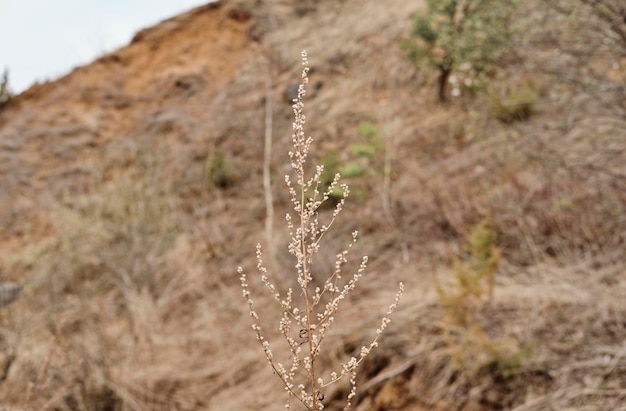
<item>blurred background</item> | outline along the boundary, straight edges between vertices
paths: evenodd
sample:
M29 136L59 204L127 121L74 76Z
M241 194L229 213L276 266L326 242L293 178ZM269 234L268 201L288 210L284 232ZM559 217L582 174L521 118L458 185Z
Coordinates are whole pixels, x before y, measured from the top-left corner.
M164 16L154 3L120 4L107 11L82 4L47 3L23 12L14 2L2 4L0 106L0 410L276 410L286 399L253 334L236 267L243 266L266 336L280 362L292 360L278 331L279 309L256 272L255 246L261 242L269 274L281 293L297 285L284 215L294 211L283 178L290 170L294 97L301 79L301 51L306 48L311 71L304 104L307 134L314 138L308 165L323 164L320 187L330 190L328 202L318 210L321 223L328 223L344 191L330 186L337 171L350 187L350 196L312 261L316 286L333 273L337 256L351 243L353 230L361 233L342 270L346 280L357 270L364 254L370 258L366 274L340 310L318 360L324 378L371 341L402 280L406 295L378 347L360 368L355 410L626 410L626 12L622 0L423 0L225 0L202 5L172 1ZM340 383L323 392L325 409L340 410L350 388ZM25 66L45 69L24 76L16 60L4 61L6 49L37 57Z

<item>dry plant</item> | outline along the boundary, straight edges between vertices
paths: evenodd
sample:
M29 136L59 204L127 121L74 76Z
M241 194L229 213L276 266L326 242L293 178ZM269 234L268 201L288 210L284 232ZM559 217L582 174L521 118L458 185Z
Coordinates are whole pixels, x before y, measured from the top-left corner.
M349 192L347 185L339 183L340 175L336 174L331 184L320 193L321 179L324 168L318 164L311 179L306 177L305 165L313 139L304 134L305 117L303 113L303 99L308 78L308 65L307 54L302 51L302 81L293 108L295 118L292 137L293 151L289 152L292 168L295 174L295 182L288 174L285 178L298 223L288 212L286 219L291 239L287 250L298 260L295 264L299 293L290 288L282 294L268 276L268 271L264 264L261 244L256 247L257 267L263 283L280 307L282 314L279 321L279 330L287 345L286 353L275 353L260 326L260 319L254 308L247 277L242 268L238 268L244 297L248 304L254 332L273 371L281 381L287 394L286 409L290 409L294 398L310 410L324 410L324 389L344 379L349 379L350 390L345 400L344 411L351 407L356 394L356 376L357 368L377 345L379 338L390 322L390 317L398 305L404 287L401 282L394 301L390 306L374 336L369 344L361 347L359 355L350 358L341 365L341 369L327 373L319 369L319 357L322 351L322 344L335 320L341 302L355 289L367 266L368 257L364 256L357 271L348 280L342 280L342 269L347 262L352 246L357 242L358 232L352 233L352 241L337 257L333 270L320 288L314 284L312 273L313 256L320 250L320 243L341 211ZM337 203L327 224L322 224L318 210L330 198L331 193L340 186L344 195ZM278 358L285 354L285 363Z

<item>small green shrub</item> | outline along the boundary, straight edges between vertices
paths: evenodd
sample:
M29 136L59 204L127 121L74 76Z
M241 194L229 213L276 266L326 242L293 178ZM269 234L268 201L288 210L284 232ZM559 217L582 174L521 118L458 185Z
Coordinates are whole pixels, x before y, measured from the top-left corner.
M473 228L465 238L462 248L467 255L464 259L454 258L452 280L444 285L435 277L435 285L439 300L445 314L445 322L452 324L445 334L447 347L452 363L460 369L480 369L492 366L500 377L509 378L519 373L525 360L531 356L533 351L533 344L526 344L520 348L514 343L492 339L481 325L485 318L479 318L485 306L493 303L494 277L500 258L500 252L497 246L497 235L491 226L489 218L485 218Z
M232 166L225 158L224 154L221 152L216 152L207 165L209 179L217 188L225 189L233 186L237 181L237 176Z
M526 83L519 86L510 88L503 98L494 92L488 93L488 104L490 113L497 119L504 123L511 123L517 121L522 121L526 120L531 116L533 108L537 99L537 95L531 87Z
M379 164L376 160L376 155L380 152L382 145L377 124L368 120L357 123L356 129L357 132L361 138L359 142L353 143L348 145L350 155L350 159L341 165L339 160L334 152L327 152L321 157L320 162L323 166L324 170L321 176L321 188L325 190L332 184L337 172L351 183L351 193L358 201L365 201L367 194L366 181L363 179L369 176L375 176L379 174L378 168ZM343 190L339 187L335 187L331 192L329 205L334 204L343 197Z
M14 96L10 89L9 84L9 80L8 69L5 69L3 73L2 78L0 81L0 108L4 106L10 102Z
M443 284L435 277L435 284L440 302L449 318L457 325L469 325L472 321L472 309L486 300L492 302L495 272L500 259L500 251L496 245L497 239L496 232L491 228L489 219L484 219L472 229L466 238L462 248L468 254L467 259L463 261L457 257L454 258L452 280L447 284Z
M372 141L379 138L379 133L378 126L374 122L368 121L361 121L357 126L357 133L368 140Z
M370 144L360 144L357 143L353 144L349 144L350 153L356 157L374 157L377 151L377 149L374 145Z
M356 177L362 176L366 171L364 167L360 163L356 161L351 161L346 163L339 169L339 173L345 178Z
M355 153L354 155L358 156L373 157L377 152L383 148L383 142L381 138L378 124L368 120L366 120L358 123L356 132L365 139L365 143L355 145L354 149Z

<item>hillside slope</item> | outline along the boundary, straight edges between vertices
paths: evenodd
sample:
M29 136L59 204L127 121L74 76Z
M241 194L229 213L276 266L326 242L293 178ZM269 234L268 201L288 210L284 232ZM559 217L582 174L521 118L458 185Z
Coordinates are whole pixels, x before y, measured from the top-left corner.
M525 25L491 79L497 91L529 83L538 95L531 117L525 122L503 123L495 119L483 94L463 95L445 106L435 101L434 73L414 66L397 44L410 28L410 14L424 9L422 2L366 0L299 2L280 0L261 2L231 0L208 4L139 32L130 44L52 82L33 86L0 111L0 278L25 285L20 299L0 313L0 408L63 410L271 410L282 408L283 394L252 334L236 271L240 265L252 274L256 242L271 250L267 263L281 288L296 286L283 216L291 207L282 176L289 171L292 113L289 97L300 78L300 50L307 49L312 70L305 110L315 160L348 174L352 195L322 247L314 274L323 275L334 268L334 258L358 228L361 236L346 270L356 269L363 253L370 261L366 277L337 322L322 363L335 366L370 339L402 280L408 291L380 347L362 368L357 410L504 410L620 409L626 401L626 124L626 109L602 93L613 88L592 89L567 80L583 63L566 58L544 23L566 31L568 22L539 0L524 5ZM453 323L433 276L443 283L456 272L453 261L467 259L466 241L479 221L487 221L497 235L498 263L492 300L455 298L451 302L469 313L466 324ZM266 237L263 179L263 158L268 106L272 109L273 238ZM626 55L606 53L599 46L595 69L607 64L605 83L618 90L626 82ZM254 281L255 300L266 316L278 313L261 284ZM339 409L345 386L325 393L327 409Z

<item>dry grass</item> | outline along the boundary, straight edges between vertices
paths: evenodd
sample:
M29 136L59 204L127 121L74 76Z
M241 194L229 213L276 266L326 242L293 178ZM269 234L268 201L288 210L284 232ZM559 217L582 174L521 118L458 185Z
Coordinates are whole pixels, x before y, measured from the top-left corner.
M526 2L516 49L493 76L497 90L529 80L538 96L529 119L505 125L490 116L484 96L459 98L446 108L435 104L431 78L419 78L396 44L420 4L406 0L393 7L381 1L326 2L299 16L284 2L274 8L279 23L274 35L281 62L275 85L276 100L295 77L296 53L305 46L313 55L311 81L324 83L309 103L307 125L318 141L313 157L333 150L342 163L350 143L359 143L357 125L366 120L378 124L390 167L388 186L382 199L383 174L357 177L367 192L363 202L349 202L328 247L339 245L357 228L363 236L357 246L370 257L367 281L353 294L322 363L333 367L372 337L377 324L362 312L384 312L394 292L385 292L390 282L405 281L408 291L383 346L364 363L357 385L364 388L354 402L358 410L514 409L521 410L618 410L626 400L624 238L626 227L624 116L612 102L616 92L575 81L588 67L554 39L570 39L573 20L579 30L586 20L561 18L542 1ZM37 87L0 113L1 200L2 281L18 281L24 288L17 301L0 310L0 369L9 363L7 378L0 382L0 408L66 410L273 410L282 390L250 343L235 266L255 264L250 255L264 218L260 174L263 77L257 71L261 52L245 39L252 24L265 24L265 20L233 21L219 7L171 21L128 49L64 78L61 82ZM452 256L461 253L460 241L485 214L490 216L502 252L491 310L476 310L475 319L487 336L519 349L532 342L532 357L523 359L517 372L505 379L487 362L464 368L452 362L449 334L459 331L442 321L444 313L430 281L434 271L442 278L451 273ZM206 162L221 151L241 177L224 190L202 179ZM617 84L623 80L623 60L613 69L614 56L604 43L592 58L598 73ZM289 145L289 107L275 109L274 133L277 146ZM174 80L188 72L204 78L206 87L180 94ZM203 30L225 31L233 43L201 41ZM276 216L282 216L290 203L275 185ZM594 45L597 32L578 30L577 45ZM279 175L290 162L286 154L276 154L271 168ZM205 73L206 55L233 65ZM328 409L337 409L343 390L327 393ZM289 268L288 256L277 255L279 276ZM256 304L273 308L270 297L258 296ZM178 34L165 42L158 39L173 30ZM320 261L334 256L331 251L322 251ZM277 250L288 240L275 236ZM158 71L174 64L177 70Z

